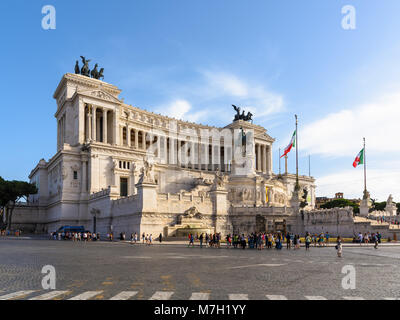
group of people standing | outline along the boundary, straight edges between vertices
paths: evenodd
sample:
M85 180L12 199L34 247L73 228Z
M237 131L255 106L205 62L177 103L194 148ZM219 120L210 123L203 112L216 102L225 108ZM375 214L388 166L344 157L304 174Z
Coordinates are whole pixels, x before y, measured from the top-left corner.
M100 240L100 234L98 233L92 233L88 231L86 232L57 232L52 232L50 237L54 240L71 240L75 242L76 241L96 241Z
M153 235L151 234L146 234L144 231L141 236L142 243L144 244L151 245L153 242ZM131 244L135 244L139 242L140 242L140 240L138 235L135 231L135 233L132 233L131 236L130 240ZM161 244L163 237L161 233L160 232L158 239L158 240Z
M382 236L381 235L379 232L370 234L368 231L368 233L364 233L364 235L360 232L359 232L357 238L355 235L353 238L353 242L357 242L360 243L360 247L363 244L374 243L374 248L377 249L379 243L381 243Z

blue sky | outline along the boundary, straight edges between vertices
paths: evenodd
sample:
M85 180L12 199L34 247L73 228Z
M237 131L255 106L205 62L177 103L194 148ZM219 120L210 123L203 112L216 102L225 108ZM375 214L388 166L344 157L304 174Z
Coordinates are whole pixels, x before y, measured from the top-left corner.
M347 197L362 197L362 168L353 169L352 162L362 147L362 136L367 138L368 186L372 197L384 201L391 192L395 200L400 201L400 153L398 127L400 116L400 18L400 2L396 0L342 0L266 1L218 0L74 1L8 1L0 1L1 69L1 140L0 175L8 179L26 179L32 169L41 158L49 159L56 152L56 104L52 96L63 74L74 70L75 61L82 54L105 68L105 81L120 87L124 101L135 106L197 122L221 126L228 124L233 118L232 103L254 111L254 122L267 128L269 134L277 140L274 146L274 171L278 172L278 148L287 146L294 128L294 113L299 115L300 174L308 174L308 157L310 153L312 175L317 178L317 195L333 196L334 192L343 191ZM356 30L344 30L341 25L342 15L341 10L344 5L353 5L356 10ZM42 30L42 7L49 4L56 8L56 30ZM289 157L289 171L295 172L295 160L293 152Z

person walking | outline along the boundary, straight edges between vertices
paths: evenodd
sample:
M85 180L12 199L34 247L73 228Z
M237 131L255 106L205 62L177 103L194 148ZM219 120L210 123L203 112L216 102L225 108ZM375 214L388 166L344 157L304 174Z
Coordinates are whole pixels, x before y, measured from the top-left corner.
M136 245L138 238L137 234L135 231L134 238L134 242Z
M148 245L151 245L152 243L152 235L151 233L148 239Z
M312 241L311 238L310 234L307 233L305 239L306 251L308 251L310 247L311 241Z
M203 233L201 233L201 235L199 237L200 244L200 248L202 248L203 242Z
M286 237L287 249L289 250L291 247L290 233L287 233Z
M143 232L142 237L142 241L144 245L145 242L145 233Z
M372 235L373 239L372 239L374 243L374 248L377 249L378 249L378 236L375 234Z
M336 249L337 249L337 253L338 257L342 257L342 243L340 235L339 237L338 235Z
M159 238L159 242L162 243L162 234L160 232Z

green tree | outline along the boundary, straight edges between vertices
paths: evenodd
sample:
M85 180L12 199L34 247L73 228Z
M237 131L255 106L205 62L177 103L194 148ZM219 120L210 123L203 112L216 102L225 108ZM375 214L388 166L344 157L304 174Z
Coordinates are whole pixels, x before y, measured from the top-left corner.
M334 199L322 205L321 204L321 208L328 209L338 207L346 207L348 206L353 208L353 212L355 213L359 213L359 205L356 203L347 199Z
M0 218L1 229L10 229L12 220L13 211L17 202L23 199L28 200L29 195L38 193L37 187L34 184L23 181L12 180L12 181L5 180L0 176L0 208L1 220Z
M382 202L375 202L372 207L373 210L378 210L380 211L385 210L386 205L386 201Z

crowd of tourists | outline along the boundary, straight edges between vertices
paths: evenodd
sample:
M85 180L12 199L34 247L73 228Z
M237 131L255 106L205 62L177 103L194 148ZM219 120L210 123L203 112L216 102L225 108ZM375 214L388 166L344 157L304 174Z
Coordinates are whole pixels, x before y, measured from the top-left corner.
M378 231L375 235L375 233L366 233L362 234L360 231L357 236L355 234L353 238L353 243L359 243L361 247L362 244L374 243L375 244L375 248L377 248L379 242L380 244L381 242L382 237L381 235Z
M86 232L52 232L50 235L52 240L62 240L81 241L96 241L100 240L100 234L98 233L92 233L88 231L84 231Z
M330 235L328 232L314 233L307 232L302 240L299 234L277 232L273 233L262 232L256 233L254 232L248 235L242 234L229 234L223 239L226 243L226 247L235 249L240 248L245 249L246 247L259 250L266 249L270 249L274 248L280 251L284 245L288 249L299 249L303 240L307 251L311 246L318 247L326 247L330 240ZM221 244L222 238L220 233L203 233L199 234L188 234L188 245L193 247L195 241L200 243L200 247L211 247L220 248ZM100 240L100 233L91 233L89 230L84 232L54 232L50 233L51 239L58 240L85 241L96 241ZM379 232L375 233L363 233L359 232L358 235L354 234L353 243L366 244L373 243L376 250L383 239ZM131 234L130 241L132 244L141 243L148 245L153 244L153 235L143 232L140 236L136 232ZM336 240L336 248L338 252L338 256L341 256L342 250L342 240L339 235ZM106 235L108 241L114 241L113 233L111 232ZM119 240L124 241L126 240L125 232L121 232L119 236ZM161 232L156 240L161 243L163 239Z
M386 216L381 216L383 217L377 217L376 220L378 223L388 223L394 225L400 225L400 221L395 220L391 220L387 221L385 217Z

